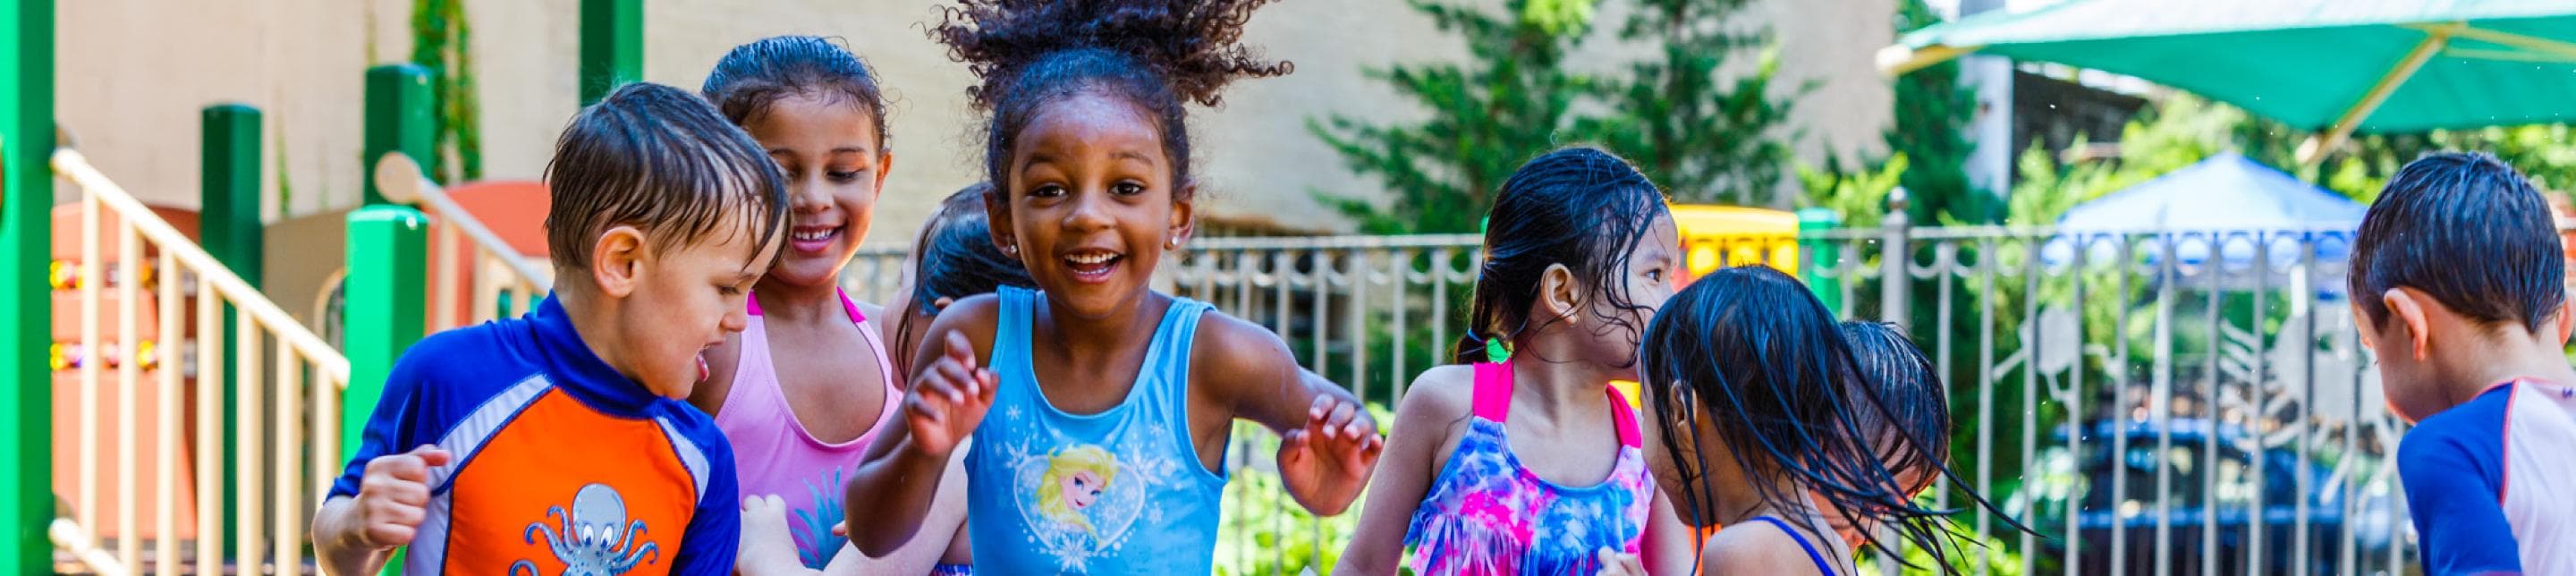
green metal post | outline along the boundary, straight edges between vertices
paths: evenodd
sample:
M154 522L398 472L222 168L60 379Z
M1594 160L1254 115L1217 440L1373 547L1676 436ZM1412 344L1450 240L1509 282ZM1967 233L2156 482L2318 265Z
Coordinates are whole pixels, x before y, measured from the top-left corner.
M386 203L372 177L377 161L390 152L403 152L426 167L435 147L436 122L432 113L435 105L427 69L416 64L402 63L375 66L367 69L364 98L364 132L362 150L362 174L368 175L363 185L364 202L369 205Z
M347 274L344 286L344 348L352 371L342 404L343 459L355 456L365 424L373 412L395 360L425 333L427 217L414 208L396 205L368 205L347 216Z
M262 113L257 109L243 104L229 103L205 107L201 114L201 185L200 242L212 256L255 288L260 287L263 279L262 158ZM220 392L223 411L224 446L239 446L232 417L240 410L236 403L236 343L226 341L219 367L224 387ZM234 526L236 510L229 506L230 498L201 498L204 514L219 510L224 526ZM235 494L238 475L233 458L222 458L221 495ZM221 326L199 328L219 334L234 334L238 311L226 307ZM226 532L221 550L232 551L234 534ZM199 401L217 401L206 397L208 393L200 392Z
M0 426L0 470L0 572L26 574L52 573L53 548L46 534L56 509L52 486L52 383L48 358L51 335L51 287L47 279L51 252L52 174L48 163L55 144L55 4L53 0L0 0L0 67L0 130L0 316L9 319L0 331L0 353L12 358L0 375L0 409L12 422Z
M363 207L347 215L347 275L344 281L344 349L352 373L342 401L342 462L354 458L367 423L381 400L392 366L405 350L424 335L426 313L427 217L412 207L378 203ZM400 550L384 571L386 575L399 574L402 563Z
M1803 281L1831 312L1839 317L1844 312L1842 281L1854 272L1841 262L1839 248L1832 239L1823 237L1825 233L1842 228L1840 215L1827 208L1808 208L1797 211L1799 248L1803 255L1799 269ZM1834 273L1828 275L1819 269L1831 266Z
M580 7L580 48L579 87L580 103L584 106L598 102L618 86L642 79L644 0L582 0Z

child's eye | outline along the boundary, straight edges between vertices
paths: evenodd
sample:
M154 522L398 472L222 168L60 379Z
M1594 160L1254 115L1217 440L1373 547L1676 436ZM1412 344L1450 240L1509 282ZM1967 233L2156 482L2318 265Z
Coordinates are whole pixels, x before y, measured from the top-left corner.
M849 183L857 180L861 173L858 171L830 171L826 173L828 179L836 183Z
M1647 274L1650 280L1657 281L1662 281L1665 276L1665 271L1659 268L1650 270Z
M1133 182L1120 182L1112 186L1113 193L1120 195L1129 196L1140 195L1144 193L1145 189L1143 185Z
M1027 195L1034 198L1052 198L1064 195L1065 191L1063 187L1053 184L1039 185L1027 192Z
M729 285L718 286L719 293L728 297L740 294L742 290L737 287Z

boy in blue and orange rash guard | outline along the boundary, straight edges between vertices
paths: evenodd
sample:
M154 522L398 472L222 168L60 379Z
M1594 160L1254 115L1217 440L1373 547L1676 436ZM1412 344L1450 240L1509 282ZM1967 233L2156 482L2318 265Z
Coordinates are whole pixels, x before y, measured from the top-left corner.
M740 517L732 451L709 417L682 401L707 371L699 354L745 326L745 294L776 253L787 212L784 181L760 147L698 96L666 86L635 84L620 89L576 116L561 138L549 169L548 241L557 278L556 292L525 317L443 332L416 343L395 365L359 448L316 516L313 536L326 572L345 575L377 573L397 548L409 546L405 569L412 574L723 574L734 568Z
M2420 540L2423 574L2576 574L2576 460L2565 457L2576 436L2576 380L2562 353L2576 319L2568 314L2561 247L2551 209L2540 192L2512 168L2485 154L2441 153L2410 162L2393 177L2366 215L2353 242L2349 280L2361 336L2375 352L2388 405L2398 416L2416 424L2398 444L2396 465Z

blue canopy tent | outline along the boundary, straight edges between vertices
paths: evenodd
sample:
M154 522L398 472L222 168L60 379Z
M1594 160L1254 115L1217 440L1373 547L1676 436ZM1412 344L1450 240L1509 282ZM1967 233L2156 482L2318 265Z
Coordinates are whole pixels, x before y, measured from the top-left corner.
M2348 256L2351 238L2367 209L2364 205L2307 183L2231 151L2070 209L2058 222L2058 233L2042 251L2042 260L2051 267L2071 264L2078 244L2085 248L2083 259L2097 263L2117 259L2121 242L2130 242L2138 262L2161 266L2169 248L2175 265L2196 269L2215 264L2237 284L2247 281L2259 252L2276 280L2304 263L2313 249L2313 262L2337 270ZM2340 293L2341 281L2320 281L2320 293ZM2196 279L2211 272L2203 270L2186 274Z

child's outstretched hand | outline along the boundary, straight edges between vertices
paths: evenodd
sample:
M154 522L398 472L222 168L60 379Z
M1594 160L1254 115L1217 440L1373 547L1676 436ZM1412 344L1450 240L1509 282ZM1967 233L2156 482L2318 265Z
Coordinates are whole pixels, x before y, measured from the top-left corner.
M913 381L913 388L906 401L908 430L912 444L929 455L945 459L953 449L974 431L994 401L998 380L990 370L978 367L972 342L961 333L949 332L944 342L944 352Z
M1327 395L1318 395L1310 409L1306 427L1286 432L1278 456L1278 469L1286 489L1319 516L1330 516L1342 512L1364 487L1384 444L1375 425L1358 403ZM1316 503L1341 503L1329 510L1316 508Z
M430 469L449 464L452 454L433 445L422 445L409 452L382 456L369 460L364 469L359 490L353 502L359 518L359 544L370 550L385 550L407 545L414 539L421 523L425 520L431 490L427 483Z

